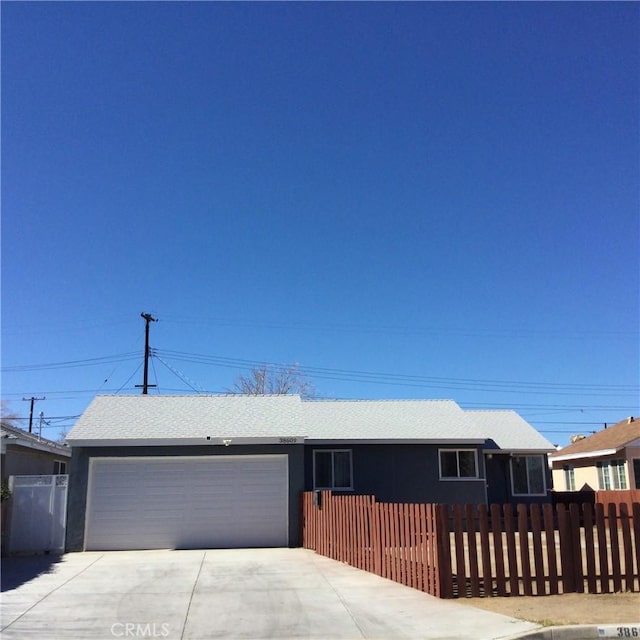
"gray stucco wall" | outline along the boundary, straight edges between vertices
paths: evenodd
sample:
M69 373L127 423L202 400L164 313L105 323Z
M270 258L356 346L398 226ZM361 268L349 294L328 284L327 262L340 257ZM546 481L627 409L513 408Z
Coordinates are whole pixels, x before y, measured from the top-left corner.
M67 510L66 551L81 551L84 547L84 534L89 463L90 457L163 456L245 455L276 454L287 454L289 473L289 545L295 547L301 544L300 494L304 489L304 446L300 445L231 445L227 447L206 445L200 446L166 447L96 447L90 448L76 447L72 449Z
M3 483L10 475L49 475L54 474L54 462L57 460L69 464L69 458L65 456L39 450L7 445L6 452L3 456L2 465L2 477Z
M439 475L438 445L374 445L370 444L335 446L313 445L307 444L305 448L305 490L313 490L313 451L320 449L350 449L352 453L353 475L353 493L373 495L380 501L391 502L433 502L453 504L458 503L485 503L486 499L483 457L478 447L465 446L464 449L475 448L478 452L478 463L480 479L472 480L440 480Z
M513 495L511 476L511 466L510 468L511 455L507 453L494 453L490 459L486 461L486 468L488 503L490 504L494 503L501 504L509 503L516 504L524 504L543 503L551 501L551 495L552 483L551 472L545 459L544 465L546 488L547 490L546 495L542 496Z

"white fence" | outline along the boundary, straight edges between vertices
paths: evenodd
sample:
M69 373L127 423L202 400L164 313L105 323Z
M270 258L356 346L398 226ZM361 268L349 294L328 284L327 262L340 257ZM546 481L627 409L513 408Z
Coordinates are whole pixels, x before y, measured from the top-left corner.
M9 487L12 493L9 537L9 553L24 552L43 552L64 553L65 539L68 475L38 475L36 476L10 476Z

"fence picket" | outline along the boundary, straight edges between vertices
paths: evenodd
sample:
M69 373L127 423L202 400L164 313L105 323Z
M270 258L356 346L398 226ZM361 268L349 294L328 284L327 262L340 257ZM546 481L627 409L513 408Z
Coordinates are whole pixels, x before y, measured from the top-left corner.
M520 546L521 568L521 575L523 583L524 594L528 596L533 595L530 559L529 546L527 505L523 504L517 505L518 519L518 538Z
M633 535L635 546L635 554L636 562L634 568L634 572L640 580L640 501L632 504L633 526Z
M435 516L434 512L435 506L432 504L426 504L426 512L428 536L428 543L427 550L429 558L428 573L428 578L429 586L428 593L440 598L439 560L437 550L437 534L435 526Z
M574 572L574 588L577 593L584 593L584 579L582 563L582 548L580 536L580 506L574 502L569 505L570 524L573 556L572 559L572 564Z
M609 503L607 506L608 525L610 537L611 558L612 562L613 588L615 593L622 590L621 568L619 542L617 522L617 511L615 503Z
M480 592L479 569L478 563L477 544L474 508L473 505L466 505L466 516L468 536L469 567L470 577L470 589L472 597L480 597Z
M583 506L583 519L585 538L584 551L586 555L587 587L588 592L593 594L597 593L595 558L594 533L593 516L592 504L585 503Z
M400 562L398 556L399 534L399 506L395 503L391 505L391 510L390 514L391 518L391 541L392 565L392 573L394 581L401 582Z
M451 548L449 530L449 512L448 505L444 504L438 504L436 508L437 552L440 583L440 598L449 598L453 597L451 559Z
M624 502L619 505L619 519L622 536L624 559L624 582L626 591L633 591L634 587L633 558L633 552L631 540L631 533L629 519L629 512L628 505Z
M602 593L610 593L610 576L608 566L607 542L604 511L604 506L600 503L595 503L595 510L596 529L598 541L598 552L600 580L600 589Z
M558 576L556 552L556 547L553 506L548 503L543 505L543 517L545 533L545 539L547 551L547 562L549 578L549 594L554 595L559 594L558 583Z
M519 571L518 570L514 520L513 512L511 504L505 504L503 510L504 519L505 537L507 549L507 557L509 572L509 595L514 596L519 595L520 591Z
M546 595L546 590L542 546L541 525L540 506L533 503L530 507L530 512L532 536L535 574L536 595Z
M464 529L462 517L462 505L458 504L453 505L453 521L456 567L456 578L458 597L462 597L466 596L467 585L466 578L465 558L464 549Z
M495 569L497 596L507 596L504 556L503 547L503 530L501 510L500 504L492 504L490 507L493 543L495 563Z

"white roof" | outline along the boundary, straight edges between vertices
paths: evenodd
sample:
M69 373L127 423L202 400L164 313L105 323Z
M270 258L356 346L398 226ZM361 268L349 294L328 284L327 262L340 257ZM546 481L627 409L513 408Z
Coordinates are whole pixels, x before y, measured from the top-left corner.
M485 437L479 428L453 400L331 400L329 401L309 401L302 402L307 436L311 440L384 441L396 440L446 442L454 441L483 442Z
M93 446L158 444L175 445L304 442L415 442L484 444L487 439L493 439L500 448L511 450L553 450L552 446L515 412L479 411L463 411L453 400L302 400L296 395L249 396L244 395L196 396L141 395L129 396L96 396L66 438L72 446Z
M300 397L291 395L271 396L252 396L230 395L221 396L120 395L116 396L96 396L65 439L72 445L108 444L156 444L159 440L164 444L190 444L207 442L209 438L216 441L233 438L236 443L247 438L297 437L304 435L300 414Z
M493 440L500 449L513 452L524 451L535 451L546 452L555 450L554 446L518 414L514 411L508 410L503 411L489 410L469 410L465 413L477 424L487 439Z
M19 428L3 422L0 426L0 449L4 455L7 445L17 445L36 450L48 452L58 455L69 457L71 456L71 452L70 448L62 444L38 436L32 433L26 432Z

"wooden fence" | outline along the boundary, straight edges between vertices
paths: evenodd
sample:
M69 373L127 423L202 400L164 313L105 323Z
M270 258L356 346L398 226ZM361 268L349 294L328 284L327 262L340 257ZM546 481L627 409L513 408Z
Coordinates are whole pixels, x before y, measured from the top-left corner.
M380 503L372 496L343 496L324 491L303 493L303 546L321 554L440 597L542 595L576 592L603 593L640 590L640 503L626 504L516 505L452 505Z

